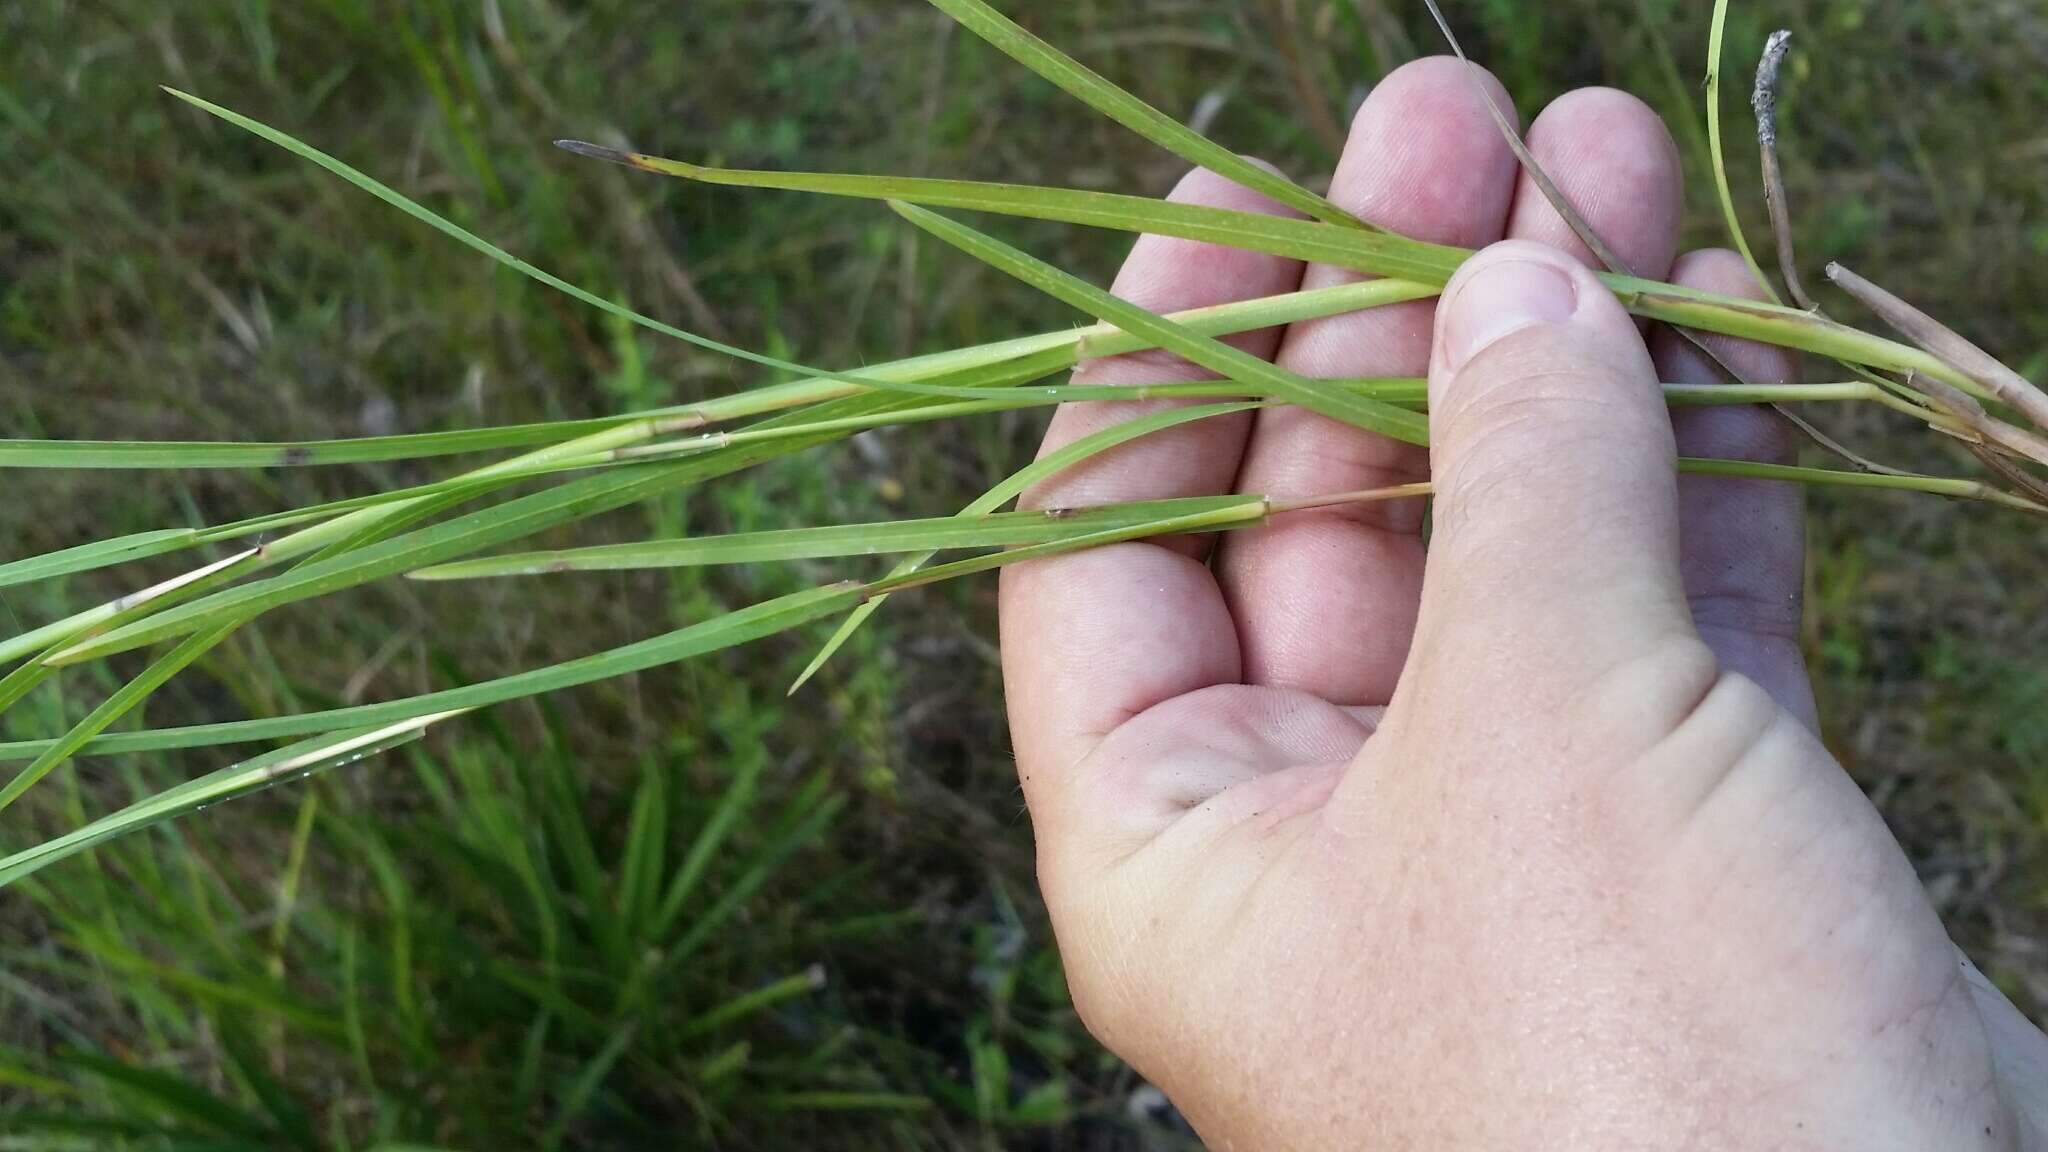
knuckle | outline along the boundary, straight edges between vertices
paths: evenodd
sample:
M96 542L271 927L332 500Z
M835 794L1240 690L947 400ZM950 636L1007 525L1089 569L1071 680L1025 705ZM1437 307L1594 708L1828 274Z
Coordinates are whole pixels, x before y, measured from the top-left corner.
M1667 634L1643 649L1640 654L1589 680L1565 706L1569 724L1564 730L1595 734L1595 745L1619 749L1631 758L1680 730L1698 714L1724 676L1716 654L1690 630Z

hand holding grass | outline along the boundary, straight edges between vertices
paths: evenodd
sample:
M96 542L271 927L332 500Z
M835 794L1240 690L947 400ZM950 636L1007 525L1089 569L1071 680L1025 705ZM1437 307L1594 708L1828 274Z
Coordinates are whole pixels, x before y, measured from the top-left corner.
M1005 669L1021 776L1040 839L1040 870L1078 1006L1098 1036L1168 1090L1215 1147L2036 1147L2048 1142L2048 1042L1960 957L1880 818L1813 734L1813 705L1797 643L1802 535L1796 488L1748 479L1673 477L1675 455L1785 460L1786 431L1762 409L1665 411L1655 381L1714 382L1703 355L1659 329L1646 343L1550 205L1532 189L1457 65L1427 60L1390 76L1362 109L1330 198L1389 232L1489 250L1463 268L1442 297L1237 337L1237 345L1308 377L1429 374L1431 449L1400 444L1292 407L1190 423L1096 457L1032 494L1039 507L1249 491L1283 498L1435 479L1436 503L1426 566L1419 506L1390 502L1300 513L1220 538L1127 543L1007 568L1002 601ZM1611 91L1564 97L1532 125L1527 144L1615 253L1644 276L1735 295L1754 283L1732 253L1674 255L1680 184L1675 149L1648 109ZM1119 293L1161 312L1327 284L1347 274L1247 252L1146 238L1119 278ZM1048 450L1161 402L1072 404L1054 419ZM1076 382L1121 385L1187 377L1186 364L1129 358L1092 363ZM1239 186L1197 173L1175 198L1244 210L1283 211ZM1785 380L1789 359L1762 345L1717 343L1713 351L1755 379Z

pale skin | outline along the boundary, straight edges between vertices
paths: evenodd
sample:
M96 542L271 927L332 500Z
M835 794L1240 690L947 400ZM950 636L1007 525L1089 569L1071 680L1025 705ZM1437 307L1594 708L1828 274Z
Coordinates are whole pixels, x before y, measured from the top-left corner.
M1426 556L1417 502L1303 512L1224 538L1124 544L1005 570L1001 606L1006 690L1021 780L1038 840L1039 873L1078 1011L1097 1037L1166 1090L1214 1149L2048 1149L2048 1040L1972 968L1948 938L1903 851L1822 742L1798 639L1804 527L1797 490L1764 482L1673 477L1674 454L1789 460L1795 436L1766 411L1729 408L1666 414L1655 381L1717 382L1705 359L1669 331L1643 332L1585 270L1592 259L1519 168L1459 65L1439 58L1410 64L1380 83L1358 115L1330 197L1366 219L1407 235L1483 249L1440 298L1237 337L1238 345L1308 376L1419 375L1430 378L1432 449L1405 447L1292 408L1203 422L1139 441L1052 480L1025 501L1039 507L1244 491L1291 498L1434 479L1437 493ZM1586 89L1561 98L1528 126L1528 146L1589 223L1636 273L1733 294L1757 290L1729 252L1677 253L1681 178L1676 150L1658 117L1626 94ZM1326 284L1350 274L1262 255L1146 236L1117 278L1117 294L1162 312ZM1088 363L1078 383L1187 379L1194 370L1160 355ZM1053 417L1048 448L1155 405L1072 404ZM1282 210L1222 178L1194 173L1174 198L1268 213ZM1721 342L1716 351L1755 381L1789 380L1795 367L1775 349Z

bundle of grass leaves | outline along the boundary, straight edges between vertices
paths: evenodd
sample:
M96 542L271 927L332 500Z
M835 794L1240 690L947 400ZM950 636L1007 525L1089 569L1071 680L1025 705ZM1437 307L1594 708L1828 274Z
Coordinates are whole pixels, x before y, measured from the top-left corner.
M308 144L192 95L172 95L319 166L478 252L616 318L789 376L788 381L693 404L600 419L293 444L0 441L0 467L241 470L523 451L436 482L219 525L136 533L0 565L0 588L232 542L262 542L133 593L0 641L0 711L71 666L158 645L157 658L61 737L0 744L0 759L23 764L0 789L3 809L73 757L292 741L0 859L0 887L96 844L273 784L357 761L419 737L430 726L477 709L680 661L836 616L845 619L803 676L811 676L893 592L1039 557L1157 535L1235 530L1304 509L1427 495L1427 484L1284 500L1237 494L1048 511L1002 511L1032 484L1103 451L1173 426L1271 405L1294 405L1410 444L1428 441L1425 383L1416 379L1308 379L1232 348L1219 336L1435 296L1470 252L1393 235L1195 133L1042 42L979 0L929 0L958 23L1099 112L1167 150L1301 212L1297 219L1070 189L871 176L730 171L563 141L570 151L691 180L882 200L912 225L1095 318L1095 324L837 372L755 354L646 317L532 266ZM874 555L905 557L886 577L815 587L578 660L408 698L299 714L112 733L108 729L196 659L265 612L386 578L457 580ZM1777 296L1738 229L1722 158L1719 77L1726 0L1715 8L1706 113L1720 199L1733 239L1772 298L1763 304L1640 279L1607 257L1606 281L1631 312L1688 334L1722 334L1816 354L1841 365L1839 382L1792 385L1667 386L1670 405L1771 404L1841 461L1829 469L1684 458L1681 471L1808 484L1906 490L2048 514L2048 397L1992 357L1883 290L1834 265L1829 278L1898 332L1896 340L1831 321L1800 286L1776 170L1773 96L1783 34L1767 46L1753 101L1786 297ZM777 530L545 552L493 551L541 532L879 428L1066 403L1172 396L1200 401L1118 424L1045 455L949 518ZM1162 317L1135 306L933 209L1028 217L1110 230L1187 238L1349 268L1369 279ZM1814 430L1795 405L1871 403L1957 442L1980 462L1982 479L1911 474L1864 460ZM1139 387L1075 387L1057 381L1080 360L1151 348L1168 350L1218 377ZM1536 166L1502 115L1499 126L1538 185L1595 254L1607 252ZM533 491L492 503L515 485Z

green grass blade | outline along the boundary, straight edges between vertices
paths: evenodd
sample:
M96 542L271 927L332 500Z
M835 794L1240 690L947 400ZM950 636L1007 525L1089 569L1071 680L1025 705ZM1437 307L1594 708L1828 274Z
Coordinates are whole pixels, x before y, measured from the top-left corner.
M644 315L555 276L467 230L355 168L276 129L224 107L176 89L165 87L164 92L319 166L421 222L533 280L617 318L701 348L756 365L809 378L836 380L886 391L888 382L853 374L828 371L752 351L688 331Z
M645 767L629 813L626 838L616 870L618 878L616 902L617 917L623 927L622 936L635 940L651 919L664 867L668 811L662 770Z
M459 482L450 490L433 492L404 501L402 506L392 508L389 513L363 525L350 535L332 541L300 562L300 568L316 565L386 540L412 526L432 519L442 513L469 502L483 492L493 491L514 482L513 473L503 477L495 477L478 485ZM554 470L555 465L541 465L537 471Z
M208 441L93 441L0 439L0 469L261 469L336 465L426 459L560 442L646 418L672 414L664 411L588 419L423 433L313 441L244 442Z
M1774 304L1782 301L1751 250L1740 221L1726 168L1721 125L1721 82L1726 24L1730 0L1715 0L1710 26L1706 82L1706 118L1709 147L1718 200L1730 240L1749 268L1754 278Z
M811 434L784 441L752 443L621 476L593 476L359 551L304 566L282 577L232 588L113 629L57 655L60 663L95 658L199 627L208 615L248 607L251 613L434 563L642 499L659 491L723 474L844 435L835 432ZM644 421L491 466L267 544L261 562L271 564L347 537L378 517L400 514L412 499L450 487L476 484L478 491L549 466L570 466L577 455L646 437L655 423ZM787 427L805 422L928 402L931 398L888 393L852 395L825 407L779 416L759 427ZM0 643L0 659L23 656L87 626L104 626L116 612L103 606ZM1411 299L1424 288L1388 280L1370 285L1354 285L1315 304L1313 311ZM1076 337L1055 345L1059 357L1078 356L1084 348L1107 355L1149 345L1145 337L1120 338L1105 332L1088 343ZM1231 330L1268 318L1261 312L1206 310L1195 323ZM952 380L1001 380L1008 369L1000 363L969 368ZM1025 353L1027 374L1037 374L1049 365ZM939 357L928 363L951 366Z
M443 495L473 498L524 478L608 462L604 453L649 437L668 426L669 417L636 421L432 484L248 521L200 533L202 539L218 539L347 510L347 514L270 542L253 564L266 567L316 550L328 553L318 563L327 564L337 543L362 544L382 534L375 526L404 519L417 502L439 500ZM1083 334L1069 333L1046 348L1024 351L1008 362L962 362L950 356L928 357L905 372L934 372L942 379L978 386L1012 384L1036 377L1075 357ZM804 435L778 443L762 441L676 463L675 485L692 483L847 435L847 430ZM15 659L93 628L118 628L139 614L118 601L92 608L0 642L0 660ZM771 418L754 429L785 429L859 413L885 412L931 400L927 397L854 389L850 395ZM594 477L582 482L601 489L630 490L637 476ZM636 491L565 516L572 519L629 503L644 496ZM1219 319L1212 314L1201 321L1225 326L1253 322L1253 316ZM308 566L302 566L292 577L305 577ZM433 562L402 565L392 572ZM1404 296L1397 287L1389 298ZM195 594L190 588L176 600ZM245 595L253 585L234 591ZM1316 307L1337 306L1328 300Z
M1179 355L1226 378L1260 386L1275 398L1352 425L1412 444L1428 443L1428 420L1416 414L1305 378L1211 337L1206 337L1139 307L947 217L897 200L890 205L914 224L966 252L1070 305Z
M867 596L991 569L1011 562L1159 534L1218 530L1257 521L1267 507L1262 497L1237 497L1230 505L995 553L865 585L850 583L826 586L780 597L654 638L574 660L471 685L388 702L271 718L98 736L71 751L75 754L109 754L294 737L341 728L393 723L430 713L481 707L595 682L683 660L767 636L852 608ZM0 744L0 760L34 758L48 753L59 741L35 740Z
M0 565L0 588L9 587L105 567L158 555L188 547L198 542L199 533L192 529L165 529L136 533L48 553Z
M703 911L666 947L659 963L670 970L688 961L701 946L710 942L797 850L818 837L845 805L845 796L829 793L830 778L819 773L787 806L759 848L740 867L735 877Z
M67 857L215 803L251 794L283 779L297 779L332 767L352 763L418 738L427 726L455 713L422 716L387 727L327 734L282 748L195 779L145 799L73 831L0 860L0 889Z
M633 645L475 685L388 702L285 717L95 737L72 751L78 754L110 754L269 739L369 726L396 725L628 674L724 648L795 627L851 607L865 597L978 572L1021 561L1150 536L1231 529L1262 522L1271 509L1262 497L1237 497L1231 504L971 558L870 583L832 585L775 599ZM1679 468L1691 474L1722 475L1920 491L1967 498L2004 500L2044 515L2048 510L1969 481L1834 472L1740 461L1684 459ZM0 745L0 759L40 758L69 741L27 741ZM16 867L42 867L41 848L0 861L0 884L6 883ZM190 798L203 781L168 790L147 803L172 806ZM290 773L288 766L270 771L263 783Z
M766 754L755 754L742 757L716 807L695 835L676 872L665 887L660 904L651 923L650 938L660 940L670 937L680 916L716 854L755 798L760 777L770 759Z
M1220 400L1229 399L1270 400L1267 390L1238 381L1203 379L1130 385L1062 384L1029 383L1008 387L965 387L945 389L947 397L960 397L960 402L812 422L786 431L747 429L729 433L708 434L697 439L712 443L745 442L749 437L835 428L859 428L908 423L1055 404L1137 400L1180 399ZM1426 403L1426 382L1419 378L1318 378L1330 386L1392 404L1421 409ZM1685 394L1686 403L1714 403ZM1754 401L1729 399L1721 403L1740 404ZM638 455L642 450L628 450L626 456ZM1781 389L1805 386L1772 386Z
M4 713L46 680L55 674L55 669L40 659L23 662L0 679L0 713ZM52 654L57 650L53 647L45 652L45 656Z
M850 584L811 589L770 600L653 638L562 663L475 684L387 702L263 719L102 735L85 744L76 754L99 755L291 738L340 729L392 724L427 714L481 707L595 682L672 663L768 636L850 608L863 594L862 586ZM0 744L0 760L30 759L47 751L56 741L38 740Z
M1386 233L1370 232L1313 221L1130 195L1061 188L921 178L723 169L569 141L556 142L569 150L644 171L722 185L777 189L874 200L896 200L928 206L1024 217L1129 232L1174 236L1346 267L1371 266L1383 275L1443 282L1469 254L1461 250Z
M750 445L729 456L722 454L586 477L345 554L305 565L280 576L224 589L111 630L53 656L58 665L93 659L208 626L211 621L230 615L250 617L281 605L342 590L615 508L785 450L779 445Z
M1363 230L1371 227L1324 198L1251 162L1194 131L1076 61L979 0L929 0L957 23L1095 110L1198 167L1205 168L1314 218Z
M911 1094L828 1090L759 1093L745 1098L745 1105L770 1112L881 1112L894 1113L931 1111L936 1103L929 1097Z
M1110 504L1072 510L1029 511L777 530L517 554L458 562L410 573L414 579L443 580L571 572L706 566L1035 544L1239 504L1242 497L1224 496Z
M869 368L869 374L907 385L942 378L958 385L923 385L933 395L987 398L1000 387L1012 386L1073 365L1082 355L1107 356L1151 346L1104 323L927 355ZM350 498L202 529L184 545L173 539L183 528L137 534L19 561L0 569L19 574L18 583L78 571L157 553L120 554L131 547L171 551L194 544L231 540L466 488L474 497L502 488L506 474L540 475L547 470L530 456L488 469L490 476L473 473L425 485ZM1196 332L1221 335L1425 298L1436 291L1426 283L1382 279L1187 311L1173 318ZM892 412L887 395L835 381L800 381L709 400L693 405L589 423L598 432L614 432L643 420L699 418L709 423L801 406L851 401L853 405L830 410L833 419ZM105 624L117 608L102 604L0 643L0 661L16 659L92 626ZM749 431L786 426L772 421Z
M1440 288L1471 253L1466 250L1306 221L1129 196L1065 189L908 178L724 170L642 155L583 146L580 150L638 168L712 182L904 201L1179 237L1324 263ZM1888 371L1913 371L1947 381L1976 395L1983 387L1920 350L1836 324L1775 302L1763 303L1606 272L1600 277L1635 314L1693 329L1770 342Z
M270 567L326 548L332 543L357 537L367 528L391 517L402 517L415 498L409 492L394 500L381 497L365 501L366 506L266 543L261 549L182 575L160 586L88 609L0 642L0 660L16 659L67 637L77 637L90 629L126 627L122 622L140 616L143 603L153 599L166 606L255 569ZM505 479L559 458L598 451L655 435L665 426L663 420L640 420L475 470L428 488L434 492L473 484L477 495L494 489ZM288 513L282 519L297 520L303 513Z
M959 512L960 517L980 516L997 510L1035 484L1079 462L1121 444L1184 423L1249 410L1257 405L1228 403L1169 409L1149 414L1105 428L1053 451L1001 482ZM887 600L887 595L872 597L852 611L789 687L788 695L798 692ZM929 551L900 563L889 575L906 577L930 561L935 553Z
M66 645L106 628L115 627L166 604L173 604L237 577L260 557L260 549L246 549L235 554L0 642L0 660L12 660L43 650L45 663Z
M2039 515L2048 514L2048 507L1974 480L1918 475L1836 470L1738 460L1680 457L1677 468L1683 474L1759 479L1796 483L1809 486L1858 488L1911 492L1991 503Z
M275 1139L276 1135L262 1118L231 1103L184 1077L171 1072L137 1066L94 1053L73 1051L59 1054L59 1062L101 1080L110 1091L133 1098L153 1110L181 1118L232 1140L251 1142L248 1146L261 1147Z
M674 1034L679 1038L694 1038L716 1031L788 1000L807 995L824 986L825 976L823 967L814 966L806 970L736 996L702 1014L684 1022Z
M0 811L6 808L80 748L142 702L169 679L225 639L242 623L238 619L192 634L119 689L0 789Z
M144 555L161 554L205 544L230 541L357 512L387 508L404 524L418 501L439 501L423 515L494 492L522 480L572 468L593 467L604 460L574 462L561 468L540 465L493 476L467 476L255 517L210 528L169 530L172 535L150 545ZM87 609L0 642L0 661L12 660L67 638L77 640L89 631L117 626L269 565L302 554L296 537L285 537L268 544L260 554L243 553L235 558L234 570L160 594L161 585ZM355 535L340 540L374 540L377 521L366 517L355 521ZM103 567L132 557L111 554L76 565L75 570ZM161 534L141 533L102 543L110 546ZM40 565L66 553L51 553L18 563ZM176 579L189 580L219 566L209 565ZM97 544L65 551L80 554ZM322 552L339 551L331 543Z
M1181 237L1321 262L1440 288L1471 252L1383 234L1370 235L1321 223L1105 193L971 182L809 173L773 173L716 169L633 153L579 146L580 151L649 170L719 183L784 188L838 195L876 197ZM1934 376L1976 393L1982 388L1916 349L1827 322L1794 309L1608 273L1601 278L1638 315L1705 331L1751 339L1764 339L1856 364Z
M867 586L869 594L882 594L905 588L939 582L1029 560L1091 549L1104 545L1166 535L1195 534L1245 527L1261 522L1268 513L1268 502L1261 496L1237 496L1226 504L1197 512L1159 518L941 564L919 572L887 577Z
M625 1057L632 1043L639 1036L640 1024L639 1020L630 1020L616 1025L607 1041L562 1090L552 1121L537 1144L547 1152L558 1151L573 1121L581 1115L599 1093L618 1062Z

